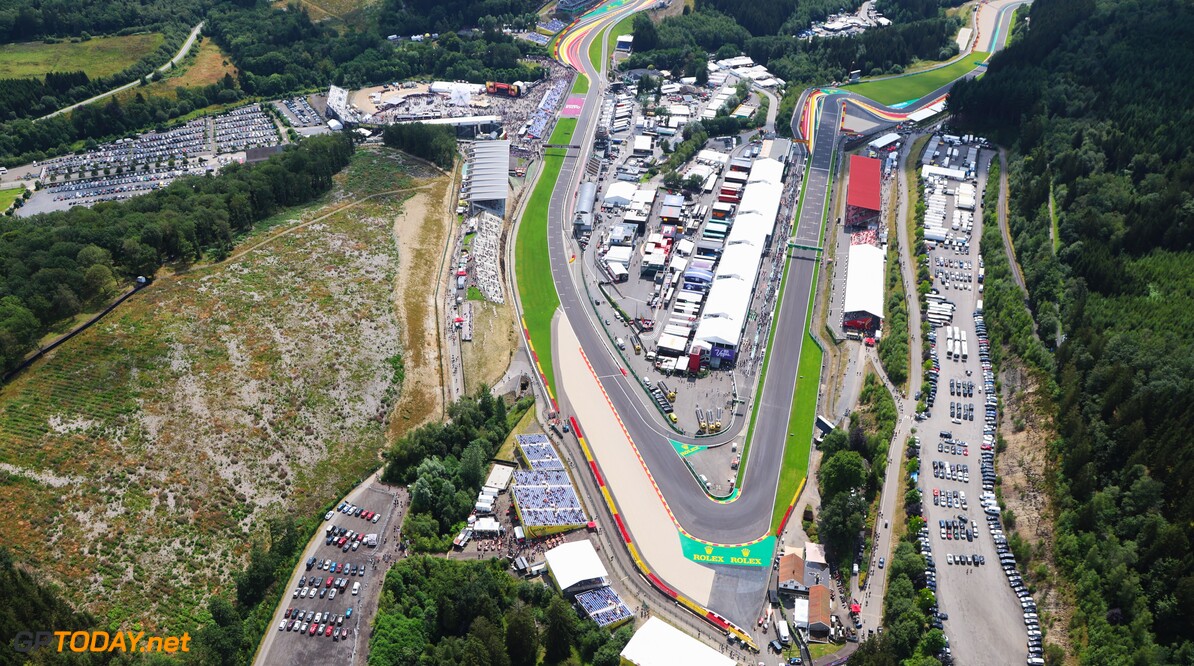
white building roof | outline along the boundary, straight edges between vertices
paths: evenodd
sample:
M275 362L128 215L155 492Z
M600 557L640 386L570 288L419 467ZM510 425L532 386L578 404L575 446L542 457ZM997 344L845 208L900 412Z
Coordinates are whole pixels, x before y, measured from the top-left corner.
M804 557L806 564L813 563L823 565L827 564L823 545L810 542L805 543L805 555Z
M484 485L490 487L498 488L503 490L507 488L514 472L514 468L510 466L497 464L493 466Z
M633 150L636 152L640 151L649 152L653 149L653 145L651 137L644 135L638 135L634 137Z
M592 544L587 539L563 544L546 552L545 558L549 568L560 589L565 590L583 581L607 577L608 573Z
M749 310L749 298L743 298L754 286L761 261L764 241L774 229L782 195L783 163L766 158L754 160L734 222L726 239L722 257L719 263L695 337L700 342L737 347Z
M889 146L900 140L901 136L897 133L888 133L870 142L869 147L876 150L880 150Z
M924 165L922 168L922 177L927 178L934 176L939 176L960 181L966 179L966 172L961 169L947 168L930 165Z
M633 183L625 181L615 181L610 185L604 198L604 204L608 206L619 206L624 207L629 205L634 199L635 194L638 190L637 186Z
M679 663L689 666L734 666L736 662L657 617L651 617L633 636L621 653L623 659L636 666L674 666Z
M868 244L858 244L850 247L848 260L846 290L843 312L865 312L881 319L884 315L884 273L885 253L881 248Z
M468 199L473 202L480 201L506 200L508 190L508 177L510 150L510 142L506 140L494 140L474 143L469 174L470 181Z
M628 246L612 246L605 255L604 258L607 262L619 263L624 265L628 265L631 259L632 249Z
M648 206L653 204L657 194L656 189L638 188L632 197L632 200L637 204L644 204Z

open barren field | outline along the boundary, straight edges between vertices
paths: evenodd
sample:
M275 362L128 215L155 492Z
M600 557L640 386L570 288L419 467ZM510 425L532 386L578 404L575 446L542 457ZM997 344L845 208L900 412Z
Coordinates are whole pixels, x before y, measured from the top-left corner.
M135 87L117 95L121 100L130 99L140 94L146 97L166 97L172 99L177 98L176 89L180 87L186 88L201 87L220 82L226 73L236 78L237 69L215 43L208 39L204 39L190 56L184 60L180 68L181 73L175 76L170 76L144 86Z
M230 260L165 277L0 390L0 509L17 518L0 524L0 541L46 578L61 585L66 598L116 625L138 623L145 629L191 630L202 617L208 593L228 589L233 574L242 568L251 538L265 519L282 513L316 511L376 468L394 410L414 425L439 414L436 401L407 404L408 396L438 392L420 385L439 375L425 369L426 350L406 351L410 339L423 339L421 319L409 330L401 314L410 310L402 286L417 267L408 259L423 250L401 220L424 220L407 210L409 198L448 191L449 177L406 178L404 162L361 151L355 159L390 173L388 191L375 181L358 188L350 166L326 205L307 208L296 218L277 219L246 240ZM405 360L406 378L400 393L394 358Z

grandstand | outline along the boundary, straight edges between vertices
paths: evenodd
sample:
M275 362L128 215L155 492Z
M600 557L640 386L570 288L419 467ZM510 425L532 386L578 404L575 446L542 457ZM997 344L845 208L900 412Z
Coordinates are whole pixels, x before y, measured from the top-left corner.
M623 623L631 619L632 615L631 611L611 587L602 587L576 594L576 602L584 613L601 627L612 627Z
M576 491L554 446L544 435L521 435L517 437L519 454L530 469L515 471L512 490L515 509L527 535L534 537L573 530L585 525L588 521Z
M849 179L847 190L847 206L845 224L847 228L865 227L877 223L881 207L881 162L876 159L855 155L850 158Z

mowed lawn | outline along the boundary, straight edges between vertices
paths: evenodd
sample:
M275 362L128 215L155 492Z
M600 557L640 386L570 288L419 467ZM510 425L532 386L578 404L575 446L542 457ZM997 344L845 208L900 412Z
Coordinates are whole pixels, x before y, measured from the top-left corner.
M0 45L0 78L24 78L41 76L49 72L83 71L92 79L118 73L158 48L164 42L164 36L158 32L126 36L94 38L85 42L48 44L39 42Z
M531 342L549 386L555 391L554 368L551 350L551 320L560 303L552 278L547 246L548 208L566 153L565 149L549 148L544 151L543 169L529 200L519 227L515 252L515 268L517 284L525 322L531 338ZM576 127L576 119L562 118L558 123L549 140L553 144L569 142Z
M947 66L906 76L860 83L846 86L848 91L862 95L882 104L891 105L918 99L966 74L988 58L989 53L976 51Z
M15 201L22 195L24 188L20 187L12 187L14 188L0 189L0 214L7 210L12 204Z

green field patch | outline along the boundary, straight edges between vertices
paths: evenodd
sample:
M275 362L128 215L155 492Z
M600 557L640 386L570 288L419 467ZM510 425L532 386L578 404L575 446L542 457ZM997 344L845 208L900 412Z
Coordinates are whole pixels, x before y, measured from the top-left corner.
M548 205L563 163L565 151L561 149L546 149L544 153L543 170L527 204L517 235L515 253L515 274L526 327L548 385L555 389L553 362L551 351L551 320L560 302L552 280L551 267L547 249ZM558 125L550 140L554 142L562 127ZM571 123L575 129L575 119Z
M916 100L961 77L988 59L989 53L975 51L946 66L909 75L873 81L866 81L844 87L850 92L862 95L882 104L891 105Z
M39 42L0 45L0 78L24 78L41 76L52 71L59 72L84 71L91 79L110 76L127 68L151 53L163 43L165 37L160 33L146 33L135 35L95 38L78 43L65 42L50 44Z
M0 190L0 213L7 211L14 201L20 198L25 190L23 187L14 187L16 188L11 188Z
M571 90L571 94L583 94L588 92L590 85L589 79L586 75L578 73L575 81Z
M577 126L577 119L573 118L560 118L557 123L549 139L548 143L555 145L565 145L570 144Z

